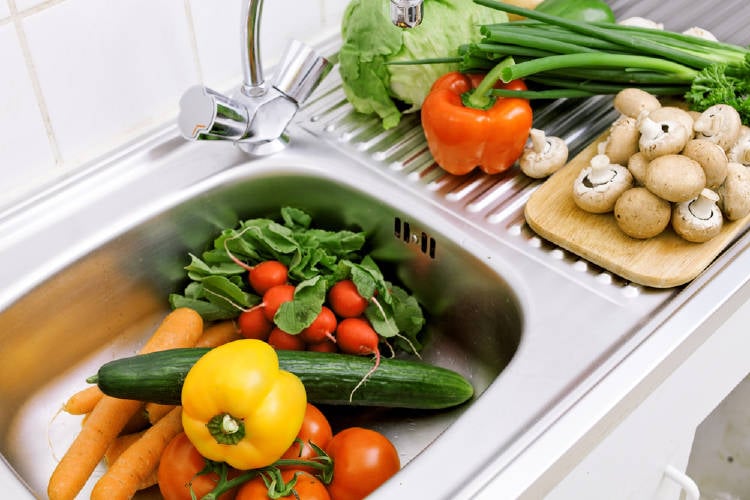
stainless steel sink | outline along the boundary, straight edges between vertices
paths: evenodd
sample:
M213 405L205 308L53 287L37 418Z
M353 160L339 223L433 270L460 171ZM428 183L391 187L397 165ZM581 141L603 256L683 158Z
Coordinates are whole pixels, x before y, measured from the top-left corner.
M445 477L440 494L447 494L497 453L509 447L578 390L638 330L644 318L674 293L646 291L590 269L570 271L585 264L537 240L522 224L517 197L524 197L521 177L456 179L437 174L425 187L423 176L407 176L375 154L366 159L320 143L329 137L314 130L317 125L338 132L318 111L342 107L324 102L343 98L333 79L292 130L293 146L276 156L250 160L227 144L188 144L165 135L115 161L92 169L91 176L5 216L0 223L2 261L15 263L2 270L0 385L0 450L8 466L35 496L43 496L54 464L76 432L81 419L57 412L65 400L105 361L133 353L167 310L167 293L180 289L188 251L199 252L224 228L249 217L276 215L284 204L304 208L324 227L359 227L369 234L375 250L396 278L416 293L429 318L426 360L463 372L475 386L477 397L464 407L442 413L369 410L331 412L335 426L356 424L377 427L393 439L406 466L395 482L403 487L426 481L419 463L430 463L428 475ZM472 218L452 208L465 193L477 188L504 208L487 219L477 210ZM361 117L348 115L338 123L356 123ZM388 147L411 141L407 133ZM472 454L464 456L466 443L472 443Z
M226 143L185 143L173 129L132 145L70 181L0 215L0 346L0 454L0 487L14 498L44 496L49 474L80 425L80 419L58 412L64 400L104 361L132 354L167 310L166 294L179 288L188 251L200 251L221 229L247 217L275 215L283 204L305 208L320 225L358 227L368 232L392 275L414 291L427 311L429 336L424 359L464 373L476 387L477 396L463 407L440 413L362 409L333 412L335 425L366 424L387 433L399 449L405 468L375 494L375 498L459 498L471 496L496 478L615 368L654 337L675 349L747 295L748 235L743 235L694 282L678 289L648 289L623 280L539 239L524 225L523 204L538 184L515 172L493 177L475 174L459 178L445 174L431 160L416 116L407 117L395 130L383 132L377 121L355 113L347 103L334 72L321 86L290 129L291 147L273 157L251 158ZM574 155L615 119L608 98L583 101L557 101L536 107L536 125L565 138ZM618 15L644 7L620 1ZM648 365L642 376L655 372Z

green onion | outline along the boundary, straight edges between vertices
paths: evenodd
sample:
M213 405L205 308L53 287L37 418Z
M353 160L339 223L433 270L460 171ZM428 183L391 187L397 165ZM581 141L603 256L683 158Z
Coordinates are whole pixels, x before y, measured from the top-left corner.
M481 26L483 39L478 43L462 47L460 68L465 71L488 71L505 82L521 78L531 83L528 91L491 90L492 96L514 96L532 99L544 99L614 94L625 88L636 87L656 95L683 96L692 110L702 111L714 104L730 104L738 110L745 125L750 123L750 49L727 43L708 40L669 31L599 22L593 23L568 19L492 0L474 0L477 4L527 18L519 21ZM508 64L505 56L513 57L514 63ZM504 61L502 69L496 66L500 60Z

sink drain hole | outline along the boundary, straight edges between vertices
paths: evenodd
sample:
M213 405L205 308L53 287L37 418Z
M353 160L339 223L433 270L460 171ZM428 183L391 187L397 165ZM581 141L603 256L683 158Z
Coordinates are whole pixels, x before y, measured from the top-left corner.
M398 217L394 217L394 236L398 239L408 244L418 245L422 253L434 259L436 254L436 243L435 239L425 232L419 230L413 229L410 223Z

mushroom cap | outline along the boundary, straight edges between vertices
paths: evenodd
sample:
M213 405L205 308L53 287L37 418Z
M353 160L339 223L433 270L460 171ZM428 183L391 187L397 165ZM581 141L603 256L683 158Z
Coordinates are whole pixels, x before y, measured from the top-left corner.
M691 137L691 129L685 127L683 120L673 114L668 115L660 119L653 119L651 115L644 117L639 120L639 129L640 133L639 144L639 151L650 160L663 155L672 154L680 153Z
M575 204L581 209L591 213L606 213L611 212L614 208L615 203L621 194L632 186L632 176L625 166L615 164L611 164L607 167L611 170L611 176L608 182L597 184L592 184L588 178L592 171L592 166L584 168L579 174L574 182L573 191L573 199Z
M727 156L729 161L740 163L746 166L750 166L750 127L743 125L742 124L740 133L737 139L728 152Z
M722 228L723 224L723 217L721 211L716 203L712 201L710 202L706 199L697 198L692 200L675 204L672 211L672 216L671 220L674 231L684 239L691 242L700 243L707 241L718 235ZM699 202L710 203L710 208L709 215L706 219L696 215L693 211L692 207ZM708 190L710 194L714 194L712 191ZM699 196L703 197L703 193Z
M614 121L609 130L609 135L604 146L604 152L610 159L611 163L625 165L628 161L629 157L638 152L640 133L638 128L636 119L622 114L618 119Z
M543 131L536 129L532 129L530 133L531 137L531 143L526 146L519 160L519 165L523 173L530 177L537 179L547 177L564 166L567 161L568 155L568 149L564 140L558 137L546 136Z
M719 188L717 192L720 198L718 205L725 217L729 220L738 220L750 213L750 169L739 163L733 162L729 162L727 167L728 173L724 182Z
M648 116L653 120L658 122L667 121L679 121L688 131L690 136L692 136L695 119L689 111L679 107L670 105L665 105L650 112Z
M696 133L695 137L709 140L716 143L727 151L734 145L739 137L742 125L740 116L737 110L731 106L723 104L718 104L710 107L703 111L698 119L694 123L693 128Z
M628 169L632 174L636 184L640 185L644 185L649 160L642 153L638 152L630 156L627 163Z
M644 185L656 195L668 201L677 203L692 200L698 196L706 184L706 176L700 164L687 156L675 154L669 154L651 160L647 168Z
M662 106L655 96L647 92L637 88L626 88L617 93L614 99L613 104L614 108L623 115L633 118L638 118L643 111L650 112Z
M614 211L615 220L619 228L628 236L638 239L646 239L656 236L666 229L669 223L671 215L671 206L669 202L660 198L644 187L635 187L626 191L620 196L615 204Z
M716 190L724 181L727 175L727 169L728 159L724 149L714 142L704 139L693 139L688 142L682 152L682 154L698 162L703 169L706 177L706 185L709 189Z

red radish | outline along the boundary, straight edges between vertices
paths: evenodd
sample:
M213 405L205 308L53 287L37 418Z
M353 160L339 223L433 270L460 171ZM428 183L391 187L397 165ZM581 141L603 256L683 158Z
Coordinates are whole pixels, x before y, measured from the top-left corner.
M361 296L352 280L343 280L334 284L329 291L328 298L329 303L336 314L345 318L351 318L361 316L364 312L368 305L368 300Z
M277 327L274 327L270 334L267 341L269 345L279 350L305 350L305 344L299 335L293 335L286 332Z
M291 301L293 299L295 288L293 285L285 284L277 285L272 287L263 294L263 300L261 304L264 314L269 321L273 321L275 314L282 303Z
M306 328L301 331L300 335L304 342L308 344L316 344L328 339L335 342L333 335L337 326L337 320L335 315L331 309L322 305L321 311L312 323Z
M346 318L339 322L336 332L337 343L342 351L346 353L360 355L375 354L377 358L379 351L378 349L379 337L377 333L366 319L359 317L357 318Z
M272 287L278 285L282 285L287 282L288 274L288 268L282 263L275 260L269 260L260 263L254 266L249 270L248 279L251 286L258 294L263 295Z
M313 344L307 344L306 349L307 351L320 352L335 353L339 351L337 344L333 340L328 339L321 342Z
M253 308L242 312L237 319L237 324L242 337L261 340L267 340L270 333L273 328L273 323L267 319L262 308Z
M354 393L367 378L379 368L380 358L380 352L378 346L380 338L377 333L366 319L358 317L356 318L346 318L339 322L336 333L337 344L340 350L345 353L359 355L373 354L375 357L375 362L373 367L360 381L351 392L350 397L350 401Z

